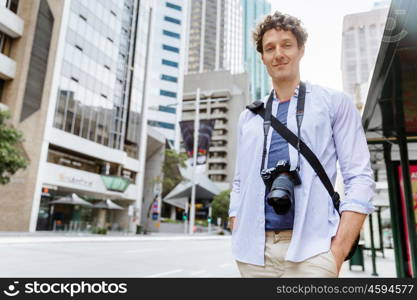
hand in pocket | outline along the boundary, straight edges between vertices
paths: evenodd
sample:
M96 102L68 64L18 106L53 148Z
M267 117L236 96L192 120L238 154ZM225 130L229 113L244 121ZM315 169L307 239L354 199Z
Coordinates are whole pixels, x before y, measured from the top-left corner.
M229 222L228 226L231 231L234 232L237 227L236 221L236 217L231 217L229 218Z

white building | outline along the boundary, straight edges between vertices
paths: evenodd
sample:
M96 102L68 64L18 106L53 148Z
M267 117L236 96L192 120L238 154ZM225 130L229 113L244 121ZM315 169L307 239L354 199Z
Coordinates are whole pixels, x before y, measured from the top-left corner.
M173 0L162 1L158 0L152 1L153 13L151 27L151 37L150 74L148 90L148 124L164 135L174 147L180 133L178 123L181 114L179 113L182 96L186 39L188 4L189 1Z
M343 21L342 52L341 64L343 84L343 90L355 99L357 99L357 95L364 94L368 92L363 90L363 84L367 82L369 76L373 70L384 30L388 11L388 7L381 7L379 3L376 7L370 11L352 14L345 16ZM358 109L362 107L364 99L356 100Z

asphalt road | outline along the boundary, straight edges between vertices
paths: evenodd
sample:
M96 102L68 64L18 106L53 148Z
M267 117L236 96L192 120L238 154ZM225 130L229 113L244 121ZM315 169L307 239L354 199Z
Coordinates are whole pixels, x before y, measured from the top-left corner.
M230 238L216 239L210 239L186 240L180 238L172 240L138 241L74 242L32 243L0 244L0 277L85 277L219 277L240 277L235 263L231 254L231 243Z

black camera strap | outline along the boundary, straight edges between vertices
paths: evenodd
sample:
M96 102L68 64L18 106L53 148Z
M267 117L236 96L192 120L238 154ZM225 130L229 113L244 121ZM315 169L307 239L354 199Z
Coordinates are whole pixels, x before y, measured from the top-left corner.
M247 108L264 119L264 145L261 169L264 167L267 150L266 148L267 142L267 137L270 126L271 126L291 145L298 150L299 157L297 167L299 170L300 160L300 153L302 154L313 168L331 197L335 209L339 212L340 200L340 196L334 189L328 176L318 158L304 142L300 139L300 129L304 113L305 93L305 84L300 81L297 104L297 110L296 114L298 131L298 137L283 124L272 115L272 109L273 95L274 91L272 91L267 102L265 110L263 101L257 101L247 106Z
M331 197L334 207L339 214L340 198L339 194L334 189L328 176L318 158L306 144L300 139L300 128L304 113L305 91L305 83L300 82L297 104L297 113L296 113L298 132L298 137L283 124L272 115L273 91L271 92L265 110L263 101L256 101L246 107L247 108L264 119L264 147L261 170L265 163L267 139L268 132L271 126L291 145L298 150L298 162L297 167L299 170L300 162L300 153L304 156L311 166L313 168ZM359 235L353 244L348 254L344 260L349 260L354 254L359 242L360 237Z
M301 170L300 169L300 143L299 141L301 124L303 119L304 112L305 96L306 88L304 83L300 81L299 87L297 105L296 116L298 132L297 144L298 158L297 171ZM274 95L274 89L270 95L267 102L266 109L266 113L264 117L264 121L263 125L264 131L264 138L263 153L261 167L261 171L266 168L265 163L267 151L267 136L271 125L272 107Z

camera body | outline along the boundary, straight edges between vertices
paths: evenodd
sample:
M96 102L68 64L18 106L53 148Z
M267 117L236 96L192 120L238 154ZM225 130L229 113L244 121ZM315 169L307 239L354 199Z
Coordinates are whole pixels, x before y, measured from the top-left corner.
M267 203L274 208L274 211L279 215L287 214L294 202L294 186L301 184L301 179L297 171L297 170L290 171L290 163L285 160L279 160L274 168L264 169L261 172L261 176L267 188L268 195L267 196Z

